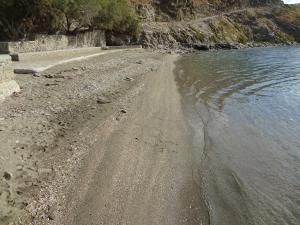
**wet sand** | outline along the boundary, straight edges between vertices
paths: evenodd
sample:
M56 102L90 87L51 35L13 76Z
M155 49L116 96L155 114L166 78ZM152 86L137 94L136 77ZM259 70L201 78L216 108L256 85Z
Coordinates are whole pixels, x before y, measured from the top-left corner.
M185 121L182 111L179 94L175 83L173 73L175 56L169 56L164 58L161 66L158 71L149 75L143 83L144 87L140 94L134 102L128 106L126 115L118 125L108 123L97 128L97 134L102 137L92 146L89 156L85 159L79 175L68 196L68 209L63 215L59 224L75 225L84 224L195 224L205 224L208 218L201 197L200 189L193 177L193 154L190 142L190 130Z

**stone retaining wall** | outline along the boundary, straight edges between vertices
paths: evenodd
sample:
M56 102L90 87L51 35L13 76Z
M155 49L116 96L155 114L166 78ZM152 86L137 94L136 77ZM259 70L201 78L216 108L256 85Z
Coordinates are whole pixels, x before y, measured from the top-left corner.
M101 31L92 31L90 32L80 33L75 36L57 35L36 35L35 41L6 42L0 42L0 53L4 54L19 53L37 52L44 51L59 50L75 48L86 47L105 47L106 43L105 32Z
M14 92L19 92L20 90L19 86L18 85L13 79L14 79L14 73L13 71L11 57L8 55L0 55L0 101L4 99L6 97L10 95Z

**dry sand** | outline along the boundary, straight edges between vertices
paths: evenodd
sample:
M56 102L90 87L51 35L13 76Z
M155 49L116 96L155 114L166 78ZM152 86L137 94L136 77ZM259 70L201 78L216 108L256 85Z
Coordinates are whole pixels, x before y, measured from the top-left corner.
M2 156L0 160L1 172L4 176L1 182L0 222L7 223L20 216L20 224L92 225L107 224L141 224L146 225L207 224L208 217L197 180L193 176L194 162L193 149L191 145L191 130L186 123L181 106L181 99L177 89L173 74L175 56L160 54L141 50L135 52L131 51L98 57L84 62L62 65L45 72L39 77L18 77L19 81L23 87L23 92L12 97L1 103L0 116L0 151Z

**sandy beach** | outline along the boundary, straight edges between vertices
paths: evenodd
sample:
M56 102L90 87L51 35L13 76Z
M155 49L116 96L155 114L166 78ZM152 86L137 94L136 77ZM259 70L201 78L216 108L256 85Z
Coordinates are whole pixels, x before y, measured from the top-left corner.
M7 223L19 217L19 224L177 224L206 224L208 215L201 197L201 190L193 176L193 149L190 145L190 130L184 118L173 72L176 55L163 54L144 50L113 53L80 62L57 66L36 76L26 75L16 76L23 91L4 101L0 110L1 171L4 176L0 183L6 195L2 195L1 208L1 223Z

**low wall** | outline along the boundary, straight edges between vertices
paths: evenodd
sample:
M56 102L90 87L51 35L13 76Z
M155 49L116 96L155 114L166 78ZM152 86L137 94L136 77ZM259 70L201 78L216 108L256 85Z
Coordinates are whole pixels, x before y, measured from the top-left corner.
M0 55L0 83L6 82L12 80L14 77L13 69L12 64L11 57L8 55Z
M57 35L36 35L35 40L33 41L8 42L0 42L0 53L4 54L19 53L37 52L44 51L59 50L75 48L86 47L105 47L106 43L105 32L101 31L92 31L90 32L80 33L75 36Z
M14 92L18 92L21 90L20 89L17 83L13 80L14 78L14 73L13 71L11 57L8 55L0 55L0 100L2 100L6 97L10 95Z

